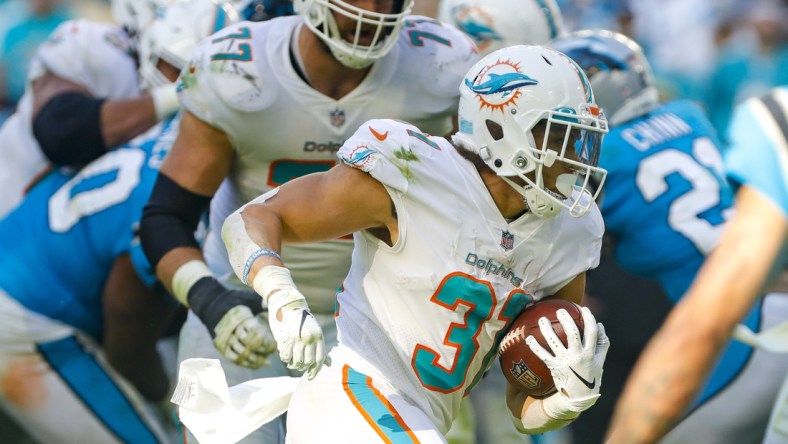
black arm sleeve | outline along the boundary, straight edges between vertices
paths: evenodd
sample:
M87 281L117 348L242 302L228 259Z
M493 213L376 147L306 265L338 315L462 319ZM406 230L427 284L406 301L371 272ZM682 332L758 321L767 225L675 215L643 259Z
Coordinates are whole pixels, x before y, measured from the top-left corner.
M148 202L144 208L140 224L140 237L143 250L154 271L163 256L170 251L178 247L189 247L200 248L194 236L194 232L204 211L208 208L210 197L192 193L181 186L164 174L160 173L155 184Z
M66 92L55 96L45 103L33 119L32 126L33 134L48 160L58 166L72 166L83 165L99 157L107 151L101 129L100 112L104 99L99 99L75 92Z

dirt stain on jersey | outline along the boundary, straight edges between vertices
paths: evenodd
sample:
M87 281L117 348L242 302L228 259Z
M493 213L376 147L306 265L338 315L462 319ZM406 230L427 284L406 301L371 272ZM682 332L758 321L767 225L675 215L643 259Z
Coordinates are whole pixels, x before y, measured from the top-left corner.
M47 365L39 356L32 354L16 356L10 360L5 372L0 377L0 389L8 402L17 407L24 410L31 410L42 405L45 401L47 396L43 379L47 369Z

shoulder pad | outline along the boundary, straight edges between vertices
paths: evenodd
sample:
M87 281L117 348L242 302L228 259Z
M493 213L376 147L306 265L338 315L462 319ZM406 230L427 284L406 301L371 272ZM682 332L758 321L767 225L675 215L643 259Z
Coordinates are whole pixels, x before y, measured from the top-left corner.
M200 108L215 106L217 101L223 102L226 106L239 111L256 111L267 107L274 101L276 92L265 84L259 68L267 66L267 55L265 51L265 39L263 35L268 29L265 23L242 22L224 29L203 40L193 53L191 62L181 74L178 88L185 106L192 111L191 103ZM198 116L205 113L197 112Z
M456 27L436 20L421 16L409 16L406 20L401 32L400 44L408 46L406 51L426 51L430 56L418 58L425 61L429 66L419 66L424 75L419 76L438 97L459 97L459 86L468 70L479 58L478 50L474 42Z
M430 136L421 132L418 128L405 122L388 119L376 119L365 122L342 146L336 155L345 164L368 173L385 185L403 192L407 191L409 182L413 177L410 166L410 162L419 162L421 158L431 157L433 150L442 150L437 142Z
M131 39L119 26L79 19L65 22L58 26L45 43L40 46L32 60L29 77L35 79L47 71L71 81L87 86L94 94L113 97L118 96L109 91L101 91L103 85L111 89L129 89L128 82L133 80L136 90L136 63L133 57L134 49Z

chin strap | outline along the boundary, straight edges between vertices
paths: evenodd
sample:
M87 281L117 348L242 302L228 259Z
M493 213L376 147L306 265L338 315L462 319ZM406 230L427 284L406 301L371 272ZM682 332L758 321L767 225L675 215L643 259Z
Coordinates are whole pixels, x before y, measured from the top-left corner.
M529 210L535 215L542 218L548 218L556 215L561 211L561 206L546 196L544 192L536 187L532 186L524 187L516 183L507 177L503 176L499 176L519 193L524 196L524 200Z

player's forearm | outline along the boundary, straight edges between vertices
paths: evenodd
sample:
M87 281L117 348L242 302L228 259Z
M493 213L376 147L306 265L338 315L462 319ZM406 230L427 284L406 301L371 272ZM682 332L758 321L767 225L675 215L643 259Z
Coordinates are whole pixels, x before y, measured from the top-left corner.
M672 314L645 350L628 380L623 393L618 402L608 432L610 444L633 443L651 443L662 437L685 410L701 387L717 355L727 341L727 335L719 333L719 329L712 321L705 325L693 325L686 314L691 311L678 307Z
M150 95L146 94L130 99L108 100L103 103L100 114L101 120L102 136L107 147L114 147L127 142L159 122L153 100Z
M539 434L562 428L571 423L580 414L576 412L563 412L559 414L559 418L553 417L546 411L550 409L545 409L544 403L547 398L543 399L532 398L519 391L510 384L507 384L506 395L506 401L511 415L511 419L518 431L524 434Z
M281 259L278 255L281 250L281 234L282 230L281 221L273 214L258 204L266 198L262 196L236 211L225 220L222 229L222 238L226 246L232 267L236 274L244 283L251 285L260 269L267 265L283 266Z
M198 248L188 247L179 247L170 251L164 255L156 266L155 272L160 281L171 294L175 295L173 283L174 276L180 267L189 262L195 260L204 262L204 257L202 253Z

